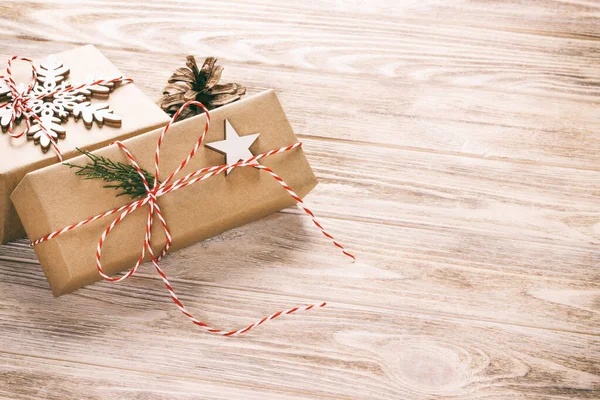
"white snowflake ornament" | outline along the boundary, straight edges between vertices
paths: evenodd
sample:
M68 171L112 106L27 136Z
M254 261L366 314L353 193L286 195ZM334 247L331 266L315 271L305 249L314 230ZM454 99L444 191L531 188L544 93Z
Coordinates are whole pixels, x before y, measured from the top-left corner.
M0 100L5 100L6 96L7 98L10 93L10 90L8 86L4 80L0 78Z
M41 99L34 99L41 93L45 93L47 89L39 86L34 87L33 94L34 92L33 99L29 101L29 106L36 115L40 116L47 113L52 112L54 116L59 117L62 121L66 121L71 114L75 106L79 103L83 102L87 99L86 96L77 92L67 92L55 94L53 97L48 97ZM51 90L46 93L50 93L54 90Z
M51 81L47 81L46 83L38 82L35 85L29 95L29 97L35 98L41 96L49 96L42 99L37 100L39 101L43 101L46 99L50 99L49 95L54 92L58 90L64 90L70 86L70 84L67 80L59 84L55 82Z
M3 132L7 131L11 121L12 117L13 108L12 105L8 104L8 105L2 108L0 108L0 126Z
M107 84L98 84L89 86L79 92L84 95L88 98L92 97L106 99L114 89L115 83L109 83ZM85 83L90 84L96 81L101 80L105 80L105 78L97 76L91 74L86 77Z
M60 125L61 120L49 113L41 116L41 124L38 120L32 125L27 135L28 139L32 140L41 146L43 152L47 152L51 145L51 137L55 142L60 138L64 138L66 135L66 131L64 127Z
M92 127L94 120L101 127L105 123L110 126L117 127L121 127L122 119L111 110L108 103L97 103L93 104L89 102L84 102L75 105L72 112L75 119L77 121L81 118L88 129Z
M59 62L54 55L50 55L45 63L41 64L37 72L37 80L45 86L55 86L59 84L65 80L70 73L70 69Z

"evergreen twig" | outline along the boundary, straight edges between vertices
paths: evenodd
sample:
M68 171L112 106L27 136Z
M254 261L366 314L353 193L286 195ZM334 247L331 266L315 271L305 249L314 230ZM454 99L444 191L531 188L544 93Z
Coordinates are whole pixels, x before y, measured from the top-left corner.
M88 151L77 148L77 151L86 156L92 161L82 166L64 162L64 165L77 169L76 175L84 177L83 179L102 179L109 184L103 187L122 191L116 196L128 195L133 199L141 197L147 194L142 180L134 166L120 162L115 162L105 157L94 155ZM153 187L154 183L154 177L147 171L142 169L143 174L148 183L149 187Z

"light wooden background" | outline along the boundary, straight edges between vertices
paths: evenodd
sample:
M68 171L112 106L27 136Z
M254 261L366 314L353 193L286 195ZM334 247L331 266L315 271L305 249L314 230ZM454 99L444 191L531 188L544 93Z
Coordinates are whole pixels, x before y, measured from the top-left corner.
M35 257L23 239L0 249L0 399L323 399L528 398L600 398L600 3L594 0L514 1L406 0L280 2L275 0L177 1L41 1L3 0L0 4L0 59L17 54L36 58L87 43L95 44L150 97L157 98L170 72L184 63L186 54L215 55L225 67L225 80L245 83L252 94L270 87L277 90L321 183L307 199L327 227L360 258L351 265L294 208L170 255L163 263L185 303L200 316L224 328L237 328L277 309L324 299L331 303L326 309L278 320L241 338L226 339L201 333L176 311L156 274L149 267L122 285L99 283L54 300Z

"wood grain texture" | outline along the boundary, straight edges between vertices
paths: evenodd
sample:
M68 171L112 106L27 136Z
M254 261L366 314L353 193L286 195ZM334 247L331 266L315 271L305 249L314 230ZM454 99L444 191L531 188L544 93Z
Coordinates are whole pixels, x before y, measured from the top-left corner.
M200 333L178 313L151 267L145 265L136 277L120 285L99 283L54 300L34 255L23 239L0 248L0 399L386 399L590 399L600 397L600 190L600 18L600 4L584 0L531 1L345 0L286 3L269 0L229 0L217 3L189 1L3 1L0 5L0 60L16 54L37 58L92 42L148 95L156 99L172 70L184 64L186 54L218 56L225 69L224 79L245 84L251 93L276 88L291 122L300 137L321 184L306 199L328 229L360 257L350 265L310 225L309 220L293 208L169 255L162 263L181 299L198 316L222 328L236 328L277 309L327 299L328 308L282 319L241 338L228 340Z
M1 288L7 299L0 313L5 332L0 340L4 356L33 357L76 365L113 368L113 377L133 371L154 376L178 377L201 388L226 383L222 393L213 398L228 398L228 385L238 388L235 394L251 386L276 398L297 395L313 398L351 399L358 398L378 399L453 396L473 398L488 398L498 395L510 397L522 393L540 393L550 397L570 396L593 399L600 384L599 370L589 349L599 345L597 336L568 333L400 312L337 302L317 312L287 318L259 333L234 341L200 333L165 301L167 296L161 293L161 282L138 277L129 281L127 291L103 283L80 290L76 294L54 300L52 307L48 307L46 290L23 284L2 283ZM179 284L189 293L179 297L203 315L220 324L231 324L260 314L274 306L281 307L303 299L244 290ZM8 371L7 378L13 376L16 367L4 366ZM128 388L145 389L137 382L129 383ZM85 314L71 313L77 309L86 310ZM91 374L83 380L100 379ZM502 338L490 342L489 337Z

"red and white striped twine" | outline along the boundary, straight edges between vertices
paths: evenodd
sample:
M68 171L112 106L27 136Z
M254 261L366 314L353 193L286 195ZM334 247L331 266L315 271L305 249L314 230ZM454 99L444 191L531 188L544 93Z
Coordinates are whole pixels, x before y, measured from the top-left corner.
M347 256L354 260L356 258L329 234L317 220L313 212L305 206L302 200L283 179L270 168L256 162L265 157L290 151L301 146L300 142L260 154L239 162L203 168L174 181L174 176L184 168L196 153L202 144L210 126L210 114L202 103L195 101L189 101L182 106L164 128L159 136L155 154L155 166L154 185L150 187L140 167L133 156L124 143L119 141L113 142L121 148L130 162L136 169L144 184L147 193L145 197L115 209L110 210L58 230L32 242L32 246L39 244L94 221L115 214L119 214L103 232L99 240L96 251L96 266L100 274L105 280L113 282L121 282L134 274L143 261L147 253L166 287L172 300L183 314L187 317L196 325L208 332L225 336L235 336L240 335L266 322L282 316L326 306L325 302L306 306L296 307L274 313L241 329L227 331L214 328L194 317L184 306L177 296L165 273L159 266L159 262L167 253L172 243L171 233L157 201L159 197L236 168L251 167L267 173L277 181L311 218L313 222L327 238ZM112 277L105 274L101 262L102 248L111 231L130 214L148 204L148 214L145 228L144 241L140 255L134 266L124 275ZM178 117L180 112L191 105L199 106L206 112L206 123L203 131L189 154L164 182L159 183L159 171L160 149L165 136L173 123ZM155 215L159 220L166 237L166 244L159 254L155 255L151 245L152 229Z
M11 137L15 138L19 138L26 134L30 131L32 119L38 122L41 132L47 136L53 149L55 152L59 161L63 160L62 154L56 142L50 133L49 129L35 113L28 104L31 101L49 97L53 97L58 94L66 93L76 91L98 85L122 84L134 82L131 78L119 77L107 80L100 79L90 83L86 83L75 87L69 86L56 90L50 93L40 95L36 97L27 97L37 83L37 71L31 59L17 56L12 56L7 63L7 76L0 75L0 79L4 80L11 92L11 99L8 103L0 104L0 109L11 106L12 110L11 120L8 127L8 132ZM32 79L27 88L22 93L18 88L12 73L12 63L15 61L23 61L28 63L32 70ZM18 133L14 133L14 126L17 119L24 115L26 127L24 131Z

